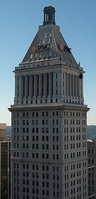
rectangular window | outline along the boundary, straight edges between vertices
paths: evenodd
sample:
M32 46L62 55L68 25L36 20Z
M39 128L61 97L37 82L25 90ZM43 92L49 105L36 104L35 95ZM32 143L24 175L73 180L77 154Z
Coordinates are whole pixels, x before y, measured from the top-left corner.
M49 154L46 154L46 159L49 159Z
M38 125L38 120L36 120L36 125Z
M50 124L49 123L49 120L46 120L46 125Z
M49 133L49 129L47 127L46 129L46 133Z
M32 125L34 125L34 120L32 120Z
M38 112L36 112L36 117L38 117Z
M44 116L44 112L42 112L42 116Z
M48 116L48 112L46 112L46 116Z
M53 128L53 133L55 133L55 128Z
M38 128L36 128L36 133L38 133Z
M45 136L42 136L42 141L45 141Z
M42 121L42 125L44 125L45 121L43 119Z

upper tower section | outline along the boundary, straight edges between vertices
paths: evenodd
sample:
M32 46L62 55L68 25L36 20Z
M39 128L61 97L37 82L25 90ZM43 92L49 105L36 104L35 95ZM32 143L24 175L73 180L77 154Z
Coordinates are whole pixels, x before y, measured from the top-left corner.
M39 27L38 31L33 40L24 58L17 68L15 68L15 82L16 80L15 87L15 93L14 104L34 104L55 103L62 103L79 104L83 105L84 101L83 96L83 69L76 61L71 51L71 48L69 47L60 31L60 27L55 24L55 9L50 6L44 8L44 20L43 24Z
M49 6L44 8L44 18L43 25L39 26L39 27L38 31L33 40L23 60L22 61L22 65L24 62L24 64L29 62L33 63L34 62L39 62L39 63L43 61L48 60L58 59L59 61L62 60L66 65L70 65L72 67L76 67L78 68L79 66L74 57L71 51L71 48L69 47L60 31L60 27L56 25L55 20L55 8L51 6Z
M51 6L47 6L49 7L45 7L44 10L44 20L43 25L52 24L56 25L55 24L55 8Z

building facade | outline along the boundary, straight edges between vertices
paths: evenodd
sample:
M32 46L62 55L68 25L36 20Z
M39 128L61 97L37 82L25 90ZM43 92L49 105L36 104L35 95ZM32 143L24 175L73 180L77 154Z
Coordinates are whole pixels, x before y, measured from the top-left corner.
M15 69L15 91L14 104L9 109L12 114L12 144L11 165L12 171L11 175L12 179L11 190L12 195L10 199L83 199L87 199L88 186L87 185L88 181L87 174L87 154L86 131L87 107L84 103L83 90L83 68L76 61L73 56L71 51L61 33L59 26L56 25L55 20L55 9L50 6L44 8L44 20L43 25L39 27L38 31L25 56L21 63Z
M2 140L6 139L6 123L0 123L0 140Z
M87 141L88 151L88 198L92 199L96 199L96 142L92 141Z
M9 140L0 140L0 198L3 199L10 199L10 155L11 141Z

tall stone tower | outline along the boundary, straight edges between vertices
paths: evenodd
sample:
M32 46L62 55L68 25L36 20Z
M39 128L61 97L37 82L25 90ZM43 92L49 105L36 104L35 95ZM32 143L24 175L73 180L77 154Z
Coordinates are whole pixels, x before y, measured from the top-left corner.
M43 25L39 27L38 31L27 52L23 60L15 70L15 92L14 103L10 108L12 115L12 144L11 165L12 171L11 175L12 179L12 195L11 199L83 199L87 199L87 155L86 132L87 107L84 103L83 90L83 68L77 63L72 54L71 50L67 44L60 31L60 27L55 24L55 9L50 6L44 8L44 20Z

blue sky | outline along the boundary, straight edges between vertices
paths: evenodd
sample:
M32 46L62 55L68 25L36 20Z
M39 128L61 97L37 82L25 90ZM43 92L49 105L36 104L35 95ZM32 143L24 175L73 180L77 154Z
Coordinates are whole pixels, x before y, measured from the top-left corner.
M0 100L0 123L4 122L8 125L12 124L11 123L11 116L8 110L9 106L14 103L14 72L13 74L14 69L22 60L34 37L38 30L38 26L43 24L43 11L44 7L50 5L56 8L56 24L60 26L60 30L66 41L68 45L72 48L72 53L79 64L79 60L85 72L84 77L84 92L85 104L87 104L90 109L88 113L88 119L86 123L96 125L96 0L35 0L16 0L18 1L12 0L1 0L0 3L0 75L0 93L1 91Z

